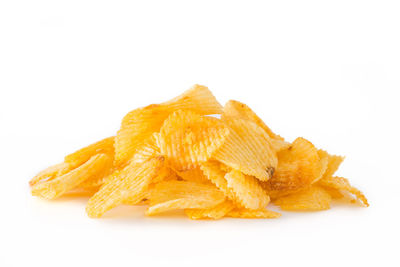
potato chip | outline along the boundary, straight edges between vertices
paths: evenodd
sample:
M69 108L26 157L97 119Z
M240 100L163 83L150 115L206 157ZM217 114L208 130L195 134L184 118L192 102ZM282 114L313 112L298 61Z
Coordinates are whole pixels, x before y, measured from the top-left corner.
M159 171L164 165L164 157L155 157L143 163L138 164L132 163L126 166L124 169L115 171L112 176L88 202L86 209L88 215L93 218L100 217L109 210L127 201L131 203L139 202L147 196L146 190L148 186L157 175Z
M235 201L236 199L235 193L228 186L225 176L228 170L224 170L220 167L224 165L216 161L207 161L209 162L202 163L200 167L206 177L218 188L223 192L228 199L233 200Z
M158 133L154 133L148 138L144 141L142 145L139 146L135 152L130 160L130 162L138 163L142 163L153 157L161 156L159 145L157 143Z
M224 176L227 182L227 186L233 191L236 197L235 199L244 207L248 209L260 209L265 208L268 203L269 203L270 199L259 183L257 179L251 176L245 175L237 170L233 170L228 173Z
M328 159L327 168L322 177L320 178L327 177L332 177L334 174L338 169L341 163L343 162L344 158L345 157L335 155L331 155L325 151L323 150L318 150L318 155L319 153L320 158L325 157Z
M305 188L321 178L327 167L328 159L326 158L321 159L318 153L318 151L312 143L303 138L297 138L289 148L281 151L278 154L278 166L272 178L264 184L265 188L271 197L280 196L298 191L300 189Z
M204 209L213 207L223 202L225 198L222 192L221 192L213 185L192 182L184 181L167 181L156 184L150 193L150 205L151 205L146 213L148 215L153 215L162 212L175 209L198 208Z
M92 144L66 156L64 160L66 163L70 164L71 168L75 168L81 165L87 161L93 156L100 153L106 154L110 157L114 157L114 137L109 137L102 140Z
M330 208L331 198L330 194L320 187L314 185L309 188L297 193L292 194L284 197L279 198L273 202L282 208L280 209L291 211L314 211L325 210Z
M349 181L345 178L341 177L325 177L319 181L318 184L319 185L323 186L324 188L328 188L332 190L344 191L354 195L361 204L365 206L369 206L368 200L362 192L356 188L350 185Z
M250 109L247 105L238 101L233 100L229 100L225 105L223 111L223 116L227 116L232 117L239 118L252 121L262 128L268 135L270 138L283 141L284 139L280 136L272 132L272 130L258 117L254 111Z
M198 167L200 162L205 162L210 158L212 153L218 149L223 144L225 139L229 132L226 126L218 119L210 117L204 117L190 111L177 111L170 115L163 124L160 131L160 145L161 153L166 156L171 167L177 171L180 172Z
M200 183L210 183L209 179L205 176L203 172L200 168L201 167L196 167L196 168L183 171L179 172L177 172L177 175L181 177L183 180L195 182Z
M172 113L178 110L190 110L202 115L214 114L218 114L222 112L222 108L207 87L196 85L181 95L171 100L161 104L154 104L146 107L133 110L124 117L122 121L120 130L119 130L115 140L115 154L117 165L119 165L131 158L137 148L150 136L155 132L158 132L164 120Z
M54 199L71 190L87 179L94 179L104 175L106 171L112 163L112 159L108 155L104 154L97 154L91 158L86 162L77 168L63 175L48 181L37 183L31 187L32 195L37 196L48 199Z
M264 209L253 210L241 208L236 208L227 213L228 218L229 217L238 218L260 219L267 219L278 218L282 215L280 213Z
M235 208L236 208L236 206L233 202L229 200L225 200L225 201L211 208L205 209L185 209L185 213L189 218L194 220L205 219L219 219L223 217L229 212Z
M49 181L59 176L63 175L69 171L70 171L71 167L68 163L63 162L49 167L39 173L33 178L30 180L29 185L32 186L40 182Z
M240 119L236 119L228 117L223 120L229 127L229 134L224 143L211 157L234 169L236 169L248 175L254 176L263 181L268 180L273 174L277 165L277 156L271 147L270 139L263 129L254 123L253 122Z

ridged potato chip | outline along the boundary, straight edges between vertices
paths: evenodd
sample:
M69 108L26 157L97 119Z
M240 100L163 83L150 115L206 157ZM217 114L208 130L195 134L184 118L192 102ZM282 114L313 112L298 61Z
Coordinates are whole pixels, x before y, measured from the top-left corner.
M160 133L160 147L161 153L167 157L168 162L172 168L179 172L184 171L198 167L199 163L207 161L211 157L212 153L218 149L224 142L226 137L229 133L228 128L219 120L215 118L202 116L190 111L183 111L182 110L173 113L166 119L161 128Z
M40 182L49 181L59 176L63 175L69 171L71 170L71 168L70 164L63 162L58 164L51 166L40 172L34 177L30 180L29 184L31 187Z
M264 184L264 187L272 198L293 193L309 186L320 179L326 171L328 160L326 157L320 158L318 151L312 143L303 138L297 138L290 147L278 153L278 166L272 178Z
M206 177L218 188L223 192L228 199L235 201L236 199L235 193L233 192L231 188L229 188L225 176L228 171L229 170L223 170L222 167L224 165L216 161L207 161L209 162L201 163L201 164L200 168L203 172Z
M138 164L134 163L127 165L124 169L115 171L112 175L94 196L90 198L86 208L86 211L89 217L100 217L109 210L121 204L125 201L129 201L129 203L139 202L147 196L146 190L148 186L157 175L159 171L164 165L164 157L155 157L143 163Z
M31 187L32 195L37 196L48 199L54 199L73 189L77 186L84 181L88 179L95 179L98 177L104 176L106 171L107 171L112 163L112 159L108 155L104 154L98 154L93 156L86 162L77 168L72 170L65 174L49 181L45 181L37 183Z
M323 186L325 188L331 189L331 191L338 190L340 193L340 191L344 191L354 195L361 204L365 206L369 206L368 200L362 192L356 188L350 185L349 181L345 178L341 177L325 177L319 181L318 184L319 185Z
M155 132L158 132L164 120L172 113L178 110L190 110L202 115L215 114L220 114L222 111L222 107L208 89L207 87L196 85L181 95L169 101L159 104L150 105L146 107L133 110L124 117L122 121L120 130L119 130L115 140L115 156L117 165L123 164L125 162L130 159L140 145L150 136Z
M281 209L291 211L316 211L325 210L330 208L331 198L330 194L322 188L318 186L314 185L297 193L282 197L274 201L274 205L275 204L281 207Z
M241 208L236 208L227 213L227 217L238 218L258 219L269 219L278 218L282 215L280 213L272 211L265 209L253 210Z
M321 178L328 177L332 177L338 169L341 163L343 162L344 158L345 157L335 155L331 155L325 151L320 149L319 151L318 149L318 153L320 157L321 158L326 157L328 161L326 170Z
M279 140L283 141L284 139L280 136L272 132L272 131L256 114L253 110L245 104L238 101L233 100L229 100L225 105L223 111L223 115L225 116L244 119L249 120L255 123L263 129L267 133L270 138Z
M229 134L224 143L211 157L234 169L236 169L248 175L254 176L263 181L266 181L271 178L277 166L277 156L275 152L271 147L270 139L263 129L256 124L250 121L228 117L223 120L229 127Z
M225 201L211 208L205 209L185 209L185 213L189 218L193 220L206 219L219 219L223 217L229 212L235 208L236 208L236 206L233 202L229 200L225 200Z
M184 181L167 181L156 184L150 193L150 206L146 213L148 215L152 215L170 210L176 209L199 208L210 208L219 204L224 201L225 197L223 193L221 192L213 185L199 183Z
M263 189L258 180L251 176L246 175L237 170L233 170L228 173L224 176L227 182L227 186L233 191L236 197L235 199L244 207L248 209L261 209L266 207L270 200L269 196L266 193Z
M73 153L68 155L64 158L64 162L68 163L71 167L71 168L75 168L81 165L87 161L93 156L101 153L106 154L110 157L114 158L114 141L115 137L113 136L114 137L109 137L92 144L77 151Z

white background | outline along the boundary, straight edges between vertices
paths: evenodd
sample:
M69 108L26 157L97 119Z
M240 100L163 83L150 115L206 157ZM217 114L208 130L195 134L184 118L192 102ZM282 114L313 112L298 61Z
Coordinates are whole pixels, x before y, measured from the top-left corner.
M0 186L1 218L0 222L1 266L214 266L367 266L399 266L399 174L400 6L399 1L104 1L13 1L1 0L0 7ZM319 147L347 157L339 172L366 193L372 206L368 208L340 205L328 211L315 213L286 213L278 220L251 220L225 219L218 221L191 221L179 215L144 218L141 208L125 207L115 209L103 219L89 219L84 212L86 198L43 201L30 196L28 181L37 171L63 160L64 155L92 142L115 134L124 114L137 107L166 100L179 94L196 83L207 85L223 104L230 99L240 100L251 106L271 128L291 141L298 136L306 137Z

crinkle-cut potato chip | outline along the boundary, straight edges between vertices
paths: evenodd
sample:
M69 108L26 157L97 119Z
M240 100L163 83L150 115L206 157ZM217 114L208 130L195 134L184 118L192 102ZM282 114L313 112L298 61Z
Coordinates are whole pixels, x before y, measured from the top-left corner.
M240 205L248 209L261 209L266 207L270 200L269 196L266 193L262 187L257 179L251 176L246 175L241 172L237 170L232 170L224 176L227 182L227 186L233 191L236 197L235 199L240 203Z
M223 192L228 199L235 201L236 197L234 192L233 192L231 188L228 187L228 184L225 178L225 176L228 170L223 170L222 167L224 165L216 161L207 161L209 162L201 163L200 168L203 172L206 177L218 188Z
M215 220L219 219L223 217L229 212L235 208L236 208L236 206L233 202L229 200L225 200L225 201L213 207L206 209L185 209L185 213L189 218L193 220L206 219L215 219Z
M138 163L142 163L149 159L150 158L160 156L160 149L157 142L158 142L157 137L158 133L155 133L149 137L142 145L137 148L136 152L135 152L130 160L130 162Z
M227 213L226 217L238 218L259 219L269 219L278 218L282 215L280 213L265 209L252 210L243 208L236 208Z
M175 199L160 203L151 206L147 209L146 214L146 215L150 216L161 213L173 210L182 209L194 208L203 209L209 208L213 206L217 203L219 203L214 200L196 199L188 198L182 198L178 199Z
M365 206L369 206L368 200L362 192L356 188L350 185L349 181L345 178L341 177L325 177L319 181L318 184L325 188L330 188L328 189L334 190L343 191L351 194L355 196L360 203Z
M210 183L210 181L204 174L200 167L196 167L196 168L183 171L179 172L177 172L177 175L183 179L183 180L195 182L200 183Z
M98 177L104 176L106 171L107 171L112 163L112 159L108 155L104 154L97 154L89 159L89 160L77 168L72 170L64 175L60 176L49 181L44 181L36 184L31 187L32 195L37 196L48 199L54 199L73 189L78 185L84 181L88 179L95 179Z
M318 151L312 143L303 138L297 138L290 147L278 153L278 166L272 178L265 183L264 187L272 198L283 195L292 193L309 186L320 179L326 170L328 162L326 156L321 160Z
M81 149L73 153L66 156L65 155L64 161L69 164L70 164L71 168L75 168L81 165L87 161L93 156L101 153L106 154L110 157L114 157L114 136L112 136L99 141Z
M155 104L136 109L127 114L123 119L115 141L115 157L118 166L131 158L137 148L151 135L155 132L158 132L164 120L172 113L179 110L190 110L196 112L201 115L220 114L222 111L222 107L211 93L208 88L200 85L196 85L179 96L169 101L159 104Z
M49 181L68 172L71 168L70 164L63 162L58 164L51 166L40 172L34 177L30 180L29 184L31 187L40 182Z
M128 200L131 203L139 202L146 197L146 191L148 186L157 175L160 169L164 164L164 157L155 157L143 163L136 164L132 163L126 166L124 169L115 171L112 175L94 196L89 201L86 208L87 214L91 217L101 217L104 213Z
M225 105L223 111L223 116L225 116L239 118L252 121L262 128L267 133L270 138L279 140L284 141L284 139L280 136L272 132L272 131L257 115L253 110L245 104L238 101L233 100L229 100Z
M340 165L344 160L344 157L335 155L331 155L325 151L320 149L319 151L318 149L318 153L320 157L321 158L326 157L328 161L327 164L327 168L322 177L320 178L328 177L332 177L338 169Z
M282 210L295 211L314 211L325 210L330 208L331 199L332 199L329 193L319 186L314 185L297 193L282 197L274 201L274 204L280 206Z
M167 157L168 162L172 168L179 172L199 167L199 163L207 161L211 157L212 153L218 149L224 142L226 137L229 133L228 128L219 119L211 117L205 117L193 112L180 110L170 115L164 122L160 131L160 147L161 153Z
M212 156L213 159L217 160L234 169L239 170L248 175L254 176L263 181L265 181L271 178L277 166L277 155L271 146L270 139L263 129L256 124L250 121L228 117L222 120L229 126L229 134L224 143Z

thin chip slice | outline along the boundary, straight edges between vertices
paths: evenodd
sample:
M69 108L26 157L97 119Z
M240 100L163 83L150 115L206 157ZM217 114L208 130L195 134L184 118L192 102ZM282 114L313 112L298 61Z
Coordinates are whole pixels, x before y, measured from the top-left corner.
M266 207L270 200L269 196L266 193L260 185L258 180L251 176L246 175L237 170L232 170L224 176L227 182L227 186L234 192L237 201L244 207L248 209L262 209Z
M270 139L263 129L253 122L241 119L237 119L228 117L223 120L229 127L229 134L224 143L211 157L234 169L239 170L245 174L254 176L263 181L266 181L271 178L278 164L276 152L271 147Z
M241 208L236 208L227 213L228 218L229 217L238 218L260 219L269 219L278 218L282 215L280 213L272 211L265 209L253 210Z
M39 173L34 177L30 180L29 184L31 187L40 182L49 181L68 172L71 168L69 164L64 162L57 164L49 167Z
M169 163L176 171L181 172L198 167L199 163L207 161L216 150L223 144L226 137L229 133L228 129L220 120L215 118L202 116L190 111L184 111L180 110L170 115L163 124L160 131L160 145L161 153L167 157Z
M142 145L138 147L138 148L130 160L130 162L138 163L142 163L153 157L161 156L160 151L160 149L157 143L158 141L157 139L158 133L153 133L148 139L144 141Z
M228 184L225 178L225 176L227 172L227 170L223 170L221 167L222 164L216 161L209 161L201 164L200 168L203 172L206 177L218 188L224 193L227 198L233 201L235 201L236 197L234 192L233 192L231 188L228 187Z
M155 132L158 132L164 120L172 113L181 109L194 111L202 115L215 114L219 114L223 111L221 106L212 94L207 87L196 85L179 96L171 100L161 104L154 104L143 108L139 108L132 111L125 116L122 121L120 130L119 130L115 140L116 165L120 165L130 159L140 145L150 136Z
M326 210L330 208L331 198L330 194L320 187L315 185L298 193L292 194L278 199L273 203L281 207L281 209L291 211L315 211Z
M267 191L269 195L273 198L293 193L309 186L320 179L325 172L328 164L328 159L325 157L321 159L317 150L313 144L304 138L297 138L288 149L286 149L278 153L278 166L272 178L264 184L264 187Z
M236 206L233 202L229 200L225 200L225 201L211 208L205 209L185 209L185 213L189 218L194 220L205 219L219 219L223 217L229 212L235 208Z
M217 189L214 185L183 181L167 181L156 184L150 193L150 206L147 212L147 215L153 215L160 212L164 212L168 210L176 209L197 208L210 208L223 202L225 198L222 192Z
M102 140L92 144L66 156L64 160L66 163L70 164L71 168L75 168L81 165L87 161L92 157L97 154L101 153L106 154L110 157L114 157L114 137L109 137Z
M280 136L272 132L272 130L262 121L260 117L258 117L254 111L250 109L247 105L238 101L233 100L229 100L225 105L223 111L223 115L226 116L240 118L252 121L262 128L268 134L270 138L283 141L285 140Z
M31 189L32 195L37 196L48 199L54 199L73 189L77 186L84 181L88 179L95 179L98 177L104 176L106 171L112 163L112 159L108 155L104 154L97 154L90 159L86 162L77 168L63 175L51 180L35 184Z
M325 177L319 181L318 184L319 185L323 186L324 188L328 188L332 190L344 191L354 195L361 204L365 206L369 206L368 200L362 192L356 188L350 185L349 181L345 178L341 177Z
M100 217L109 210L127 201L131 203L139 202L147 196L146 191L148 186L158 173L164 164L164 157L155 157L143 163L138 164L132 163L128 165L122 170L118 170L112 174L112 176L89 201L86 208L86 212L91 218Z

